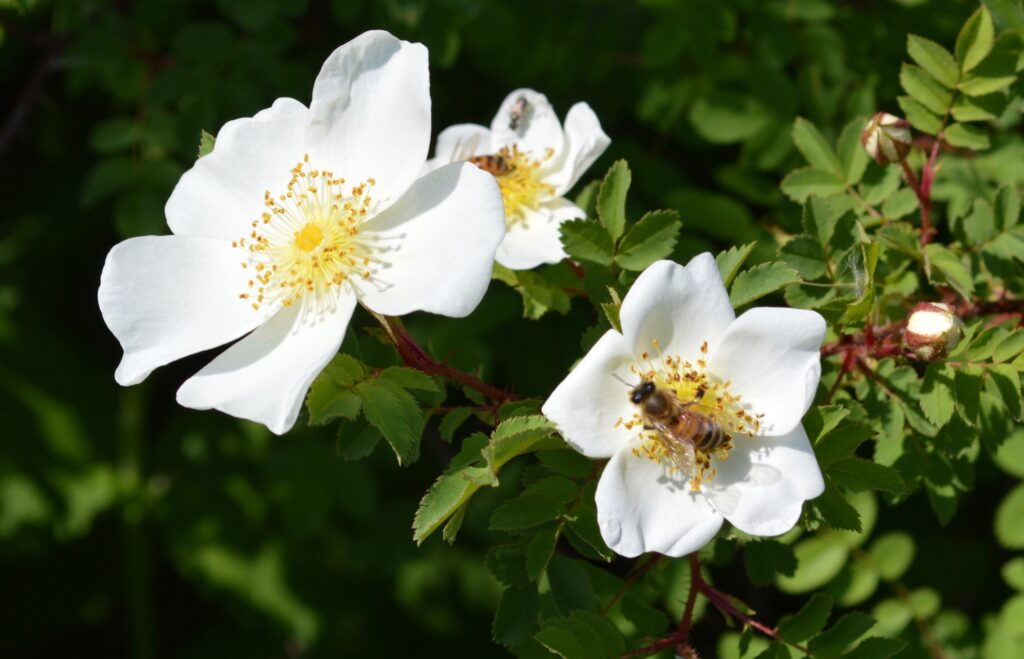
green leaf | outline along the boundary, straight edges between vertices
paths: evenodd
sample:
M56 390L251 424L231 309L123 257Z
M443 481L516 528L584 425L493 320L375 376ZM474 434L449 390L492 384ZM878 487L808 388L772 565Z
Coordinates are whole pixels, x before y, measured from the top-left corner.
M813 123L802 117L797 117L794 123L792 134L794 143L807 161L812 167L822 170L839 174L843 169L831 145L824 137Z
M837 174L809 167L795 170L789 173L782 181L780 186L784 194L798 203L803 203L812 195L827 197L842 193L845 189L845 183Z
M598 193L602 180L592 180L583 187L573 200L575 204L584 211L586 217L596 217L596 208Z
M942 129L943 123L942 118L931 111L910 96L899 96L897 101L906 118L914 128L922 132L933 135L937 134Z
M361 406L361 399L351 388L352 384L363 377L363 367L353 358L347 355L341 354L335 356L314 382L307 396L306 405L309 412L311 425L323 425L338 418L354 419L358 416Z
M561 515L564 510L564 503L544 496L528 495L523 495L506 502L497 508L491 518L490 529L507 531L528 528L555 519Z
M541 440L549 436L554 430L553 424L544 417L537 415L510 418L502 422L492 434L490 442L485 451L489 457L488 463L496 470L515 457L528 451Z
M403 388L429 392L434 393L440 393L440 389L434 379L422 372L411 368L392 366L384 369L376 376L378 380L393 382Z
M827 258L821 245L814 237L804 234L795 236L783 245L780 251L780 255L786 263L796 269L801 277L806 280L812 281L825 275L827 271Z
M546 568L553 554L558 537L558 528L552 528L537 533L529 543L526 554L526 566L530 581L536 581Z
M535 587L528 586L521 588L506 588L503 592L496 611L492 627L492 638L498 643L510 649L517 646L530 637L536 628L536 623L539 610L539 597Z
M994 209L987 200L979 198L975 200L970 214L962 222L963 233L970 245L979 245L989 240L996 234L996 221Z
M860 142L860 135L867 121L864 117L858 117L847 123L840 135L837 145L838 157L843 175L847 184L854 185L860 182L869 163L870 159Z
M603 265L610 265L613 261L613 242L611 236L602 224L591 220L583 219L577 219L562 223L559 228L564 249L569 256L577 259L590 261Z
M828 630L808 642L807 646L815 657L828 657L835 656L844 651L847 647L860 638L874 626L875 620L866 614L859 612L852 612L843 616Z
M861 244L861 251L863 270L863 291L859 299L848 305L838 322L842 325L861 322L867 318L874 306L875 296L874 284L875 272L880 254L881 247L879 243L873 241L867 244Z
M631 173L626 160L618 160L610 168L602 182L599 190L596 209L599 220L611 238L613 243L622 236L626 224L625 205L628 190L631 184Z
M1024 484L1018 484L1002 501L996 510L995 523L995 535L1002 546L1009 549L1024 549Z
M991 16L987 8L983 6L972 14L961 29L956 41L955 54L962 73L966 73L982 62L992 49L994 41L994 28Z
M956 408L961 417L969 424L977 425L981 408L980 404L981 372L980 368L969 366L955 369L953 385Z
M990 148L990 142L986 133L975 127L960 123L954 123L944 131L943 136L945 140L954 146L976 150L983 150Z
M954 371L951 367L940 364L928 364L920 392L920 408L928 420L938 427L944 426L952 417L955 407L955 402L953 394L953 385Z
M982 96L971 97L963 95L958 96L954 103L951 112L954 119L961 122L982 121L995 121L1005 110L1008 99L1004 94L995 93Z
M215 146L216 137L205 130L201 130L200 139L197 152L197 159L201 158L212 152Z
M462 424L471 417L473 413L473 409L469 407L457 407L446 413L438 425L438 431L444 441L451 443L454 438L455 433Z
M367 426L361 426L357 424L344 424L339 426L336 438L336 445L338 456L345 460L359 460L371 454L383 437L377 429Z
M875 428L869 424L856 421L848 421L832 429L826 430L814 441L814 450L820 466L823 471L827 471L833 464L852 456L862 443L876 434Z
M1011 587L1019 591L1024 591L1024 557L1017 557L1004 564L1001 571L1004 581Z
M1017 225L1021 211L1021 200L1019 194L1014 186L1005 186L1001 188L997 194L995 206L995 217L996 227L998 231L1005 231Z
M901 67L900 76L900 83L904 90L915 100L927 109L938 115L945 115L953 101L953 93L941 85L922 68L914 65L905 64Z
M716 263L724 285L728 288L755 246L757 244L753 242L739 246L735 246L725 251L719 253L716 257Z
M586 570L580 562L560 555L554 555L549 563L548 570L548 579L555 605L564 615L578 609L597 610L597 601Z
M797 561L797 569L792 577L780 576L777 581L779 589L787 593L801 593L816 590L833 579L840 571L848 559L849 550L836 536L813 536L801 540L795 545L794 550Z
M897 655L907 646L906 642L900 639L873 636L865 639L852 650L842 655L840 659L886 659Z
M406 465L416 460L419 455L419 444L423 427L423 415L418 403L404 388L393 381L373 379L364 381L355 386L355 390L362 400L362 406L367 421L379 430L393 450L400 465Z
M890 220L898 219L915 211L919 206L919 200L913 189L909 188L902 188L887 199L884 203L881 209L882 215Z
M757 586L766 586L774 583L777 575L792 576L797 566L796 558L792 548L779 542L771 540L762 540L748 543L744 548L744 556L747 573L752 583Z
M870 490L883 490L894 493L902 493L905 489L904 481L896 470L858 457L850 457L836 463L829 468L828 472L835 482L855 492Z
M958 256L945 246L930 242L925 249L925 254L932 266L956 291L966 299L970 299L974 290L973 278L970 272L961 262Z
M549 651L565 659L608 659L619 656L625 649L625 641L618 629L606 619L590 611L576 611L566 618L546 620L534 638Z
M785 640L792 643L801 643L817 635L824 627L832 610L833 604L833 599L830 595L823 593L815 593L807 603L795 614L783 617L779 622L778 631Z
M1018 329L1009 334L998 343L995 348L992 355L992 361L996 363L1002 363L1010 361L1019 354L1024 352L1024 329Z
M871 557L873 565L883 580L892 581L899 579L912 563L915 555L915 545L912 537L907 533L900 531L894 531L881 536L874 541L868 551Z
M957 83L960 75L960 68L954 56L940 44L925 38L914 35L908 35L907 49L909 56L935 79L947 88L954 89Z
M736 278L730 291L730 300L734 308L738 308L779 290L799 280L799 273L791 267L781 262L771 262L761 264L739 274Z
M660 210L646 213L626 234L619 245L615 260L623 269L640 271L656 261L668 257L674 249L682 224L679 220L678 212L674 210Z
M860 514L841 493L838 487L832 482L830 478L826 477L826 487L824 493L813 501L812 505L826 525L834 529L859 532L863 529Z

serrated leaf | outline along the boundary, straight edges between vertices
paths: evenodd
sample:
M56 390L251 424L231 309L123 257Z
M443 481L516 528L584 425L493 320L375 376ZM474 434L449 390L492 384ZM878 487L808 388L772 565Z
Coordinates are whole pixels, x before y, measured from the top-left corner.
M597 601L587 571L580 562L557 554L549 562L547 575L555 605L564 615L579 609L597 610Z
M990 148L990 142L987 134L980 129L963 123L955 123L945 129L943 135L944 139L950 144L962 148L966 148L974 150L982 150Z
M947 88L953 89L957 84L960 73L959 65L953 55L941 45L928 39L915 35L908 35L907 50L911 58L935 79Z
M443 440L450 443L454 438L455 433L462 424L471 417L473 413L473 409L469 407L457 407L446 413L438 425L438 430Z
M909 96L930 111L938 115L945 115L953 102L953 93L944 87L923 69L915 65L905 64L901 67L900 76L900 83Z
M498 643L510 649L515 647L531 636L536 628L539 609L539 597L535 587L529 586L520 588L506 588L503 592L497 608L492 626L492 638Z
M930 242L925 249L925 254L932 266L934 275L936 271L961 295L966 299L970 299L973 294L974 288L973 278L970 272L961 262L958 256L945 246Z
M757 243L752 242L739 246L735 246L725 251L719 253L716 257L716 263L724 284L727 289Z
M844 128L837 143L837 150L842 172L847 184L854 185L860 182L865 172L870 160L869 156L862 146L860 140L861 133L866 123L866 119L859 117L849 122Z
M979 198L975 200L970 214L963 219L962 226L964 235L969 245L979 245L989 240L996 234L996 221L994 209L987 200Z
M375 377L379 380L393 382L403 388L437 393L441 392L437 384L431 377L420 371L409 368L392 366L384 369Z
M522 495L506 502L497 508L491 517L490 526L491 530L500 530L507 531L532 527L557 518L564 512L564 503L544 496L528 495Z
M831 145L824 137L813 123L802 117L797 117L793 125L792 134L793 141L797 148L812 167L822 170L839 174L843 169Z
M840 659L886 659L897 655L907 646L906 642L900 639L874 636L865 639L852 650L842 655Z
M942 118L929 110L923 105L909 96L899 96L897 101L904 115L914 128L922 132L933 135L937 134L942 128L943 123Z
M214 150L216 140L215 136L205 130L201 130L197 153L197 159L204 157Z
M812 281L825 275L827 268L827 258L821 245L813 236L801 234L794 237L784 244L780 250L780 255L786 263L796 269L803 279Z
M673 210L647 212L624 236L619 245L615 260L623 269L640 271L656 261L668 257L674 249L682 224L679 220L678 212Z
M531 581L536 581L544 571L554 551L558 536L558 528L552 528L540 532L534 535L527 548L526 557L526 568Z
M617 241L623 234L626 222L625 207L627 193L631 183L631 173L626 160L617 160L610 168L602 182L598 195L596 208L598 218L613 242Z
M608 659L619 656L625 650L625 642L621 634L611 622L593 612L585 611L575 611L569 617L545 620L541 630L533 637L548 650L565 659Z
M734 308L738 308L779 290L799 280L799 273L791 267L781 262L771 262L761 264L739 274L734 281L730 291L730 300Z
M584 219L577 219L562 223L559 228L563 246L567 254L575 259L591 261L603 265L610 265L613 261L613 239L604 226L595 221Z
M778 630L782 638L792 643L801 643L813 637L823 629L832 610L833 604L833 599L830 595L823 593L815 593L807 603L795 614L783 617L779 623Z
M392 381L374 379L361 382L354 387L362 401L363 412L368 422L379 430L393 450L400 465L406 465L416 460L419 455L419 444L423 427L423 415L418 403L404 388Z
M494 469L498 469L511 459L529 450L542 439L550 435L554 429L553 424L543 416L535 415L529 415L510 418L502 422L491 435L490 443L485 449L490 457L489 462Z
M955 407L953 392L953 381L954 373L952 368L941 364L928 364L920 392L920 408L929 421L939 427L946 425L952 417Z
M584 186L574 198L574 204L584 211L586 217L596 217L596 206L598 193L602 180L592 180Z
M1018 329L1005 336L996 346L992 355L992 361L996 363L1008 362L1024 351L1024 330Z
M887 199L883 204L881 209L882 215L890 220L895 220L905 216L915 211L919 206L919 200L913 189L909 188L902 188Z
M874 626L875 620L866 614L859 612L852 612L843 616L828 630L808 642L807 646L815 657L833 657L844 651L848 646L859 639Z
M336 448L338 456L345 460L359 460L371 454L383 437L377 429L367 426L353 428L353 424L343 424L338 429L336 440Z
M838 461L828 469L829 476L837 483L855 492L870 490L883 490L893 493L902 493L905 489L905 483L896 470L858 457L851 457Z
M961 417L970 425L977 425L981 408L980 404L981 372L980 368L968 366L955 369L953 381L953 388L956 408Z
M787 196L798 203L803 203L812 195L827 197L842 193L845 189L845 183L837 174L822 170L808 167L792 171L780 182L780 187Z
M982 62L992 49L994 41L994 28L991 16L987 8L982 6L970 16L961 29L956 40L955 54L962 73L966 73Z
M838 488L830 479L826 477L826 487L824 493L813 501L812 505L826 525L834 529L858 532L862 531L862 524L859 512L843 497Z
M873 437L876 433L875 428L869 424L857 421L849 421L828 430L814 440L814 451L822 471L828 470L833 464L854 455L858 447L865 441Z

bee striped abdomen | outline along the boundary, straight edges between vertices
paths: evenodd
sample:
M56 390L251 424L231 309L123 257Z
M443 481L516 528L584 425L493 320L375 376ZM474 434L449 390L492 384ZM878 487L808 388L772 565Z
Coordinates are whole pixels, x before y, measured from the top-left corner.
M499 154L493 155L485 155L470 157L468 161L483 170L495 176L502 176L511 172L514 168L507 158Z
M692 438L695 448L707 452L711 452L719 448L730 438L726 431L713 418L700 414L695 414L684 411L680 415L679 421L681 434Z

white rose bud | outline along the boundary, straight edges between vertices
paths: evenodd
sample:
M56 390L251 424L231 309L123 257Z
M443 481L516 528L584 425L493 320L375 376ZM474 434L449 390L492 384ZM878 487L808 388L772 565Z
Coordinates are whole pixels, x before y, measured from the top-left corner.
M879 164L888 164L902 161L908 155L912 141L909 121L884 112L878 112L873 116L861 133L861 143L868 154Z
M963 336L963 323L950 306L943 303L922 302L916 305L911 314L904 335L904 344L922 360L931 361L938 358L956 348Z

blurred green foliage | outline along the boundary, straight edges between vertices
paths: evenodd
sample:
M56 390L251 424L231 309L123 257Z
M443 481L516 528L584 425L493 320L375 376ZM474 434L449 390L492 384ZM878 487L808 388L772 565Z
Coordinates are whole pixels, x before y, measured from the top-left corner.
M563 114L572 102L586 99L600 117L613 146L591 174L595 179L617 158L628 158L628 206L617 210L595 187L581 191L580 204L593 209L616 241L596 257L628 270L652 255L682 259L707 249L756 244L718 257L737 306L801 281L824 278L831 237L815 234L816 218L834 210L816 188L778 182L807 161L812 169L839 157L841 199L848 177L893 220L917 209L915 198L900 193L897 170L853 163L858 122L880 108L911 115L906 99L948 100L916 71L901 74L909 33L952 48L964 20L978 7L974 0L0 0L0 76L6 101L0 122L3 235L0 236L0 396L6 432L0 449L0 563L6 588L1 656L488 656L503 652L493 643L542 653L565 642L568 628L613 639L597 612L620 588L630 564L612 558L585 522L564 530L575 553L553 552L558 531L492 548L529 525L509 502L520 486L537 487L545 478L569 481L585 489L589 474L572 456L551 446L537 461L476 462L453 432L486 442L482 420L457 412L423 419L427 431L411 466L399 468L366 421L313 427L282 437L213 413L177 408L173 392L208 356L194 357L159 370L142 386L120 390L113 382L116 341L104 330L94 298L105 251L126 236L166 232L162 208L179 175L195 160L201 131L250 115L282 95L305 101L322 60L337 46L369 28L386 29L430 48L434 130L459 122L488 123L503 96L527 85L547 94ZM1024 632L1024 435L1010 415L989 414L999 384L955 406L948 391L982 388L982 374L926 374L927 392L916 405L886 406L865 386L848 420L815 411L821 438L847 433L830 482L854 494L828 494L814 507L817 515L849 526L751 543L733 536L719 538L708 558L720 586L751 604L766 621L793 614L781 627L787 638L840 646L873 613L871 636L898 636L910 643L900 656L927 656L929 642L941 642L949 657L1019 657ZM580 353L580 338L595 340L593 310L550 286L571 276L557 266L539 273L500 273L483 305L463 322L418 315L407 320L410 332L434 353L525 396L545 397ZM1024 141L1019 136L1019 109L953 105L952 117L998 118L990 150L972 158L948 158L934 197L948 205L946 231L998 268L1019 247L1000 239L1008 206L998 188L1024 185ZM881 422L898 444L905 421L929 439L934 471L858 489L857 424ZM684 561L667 563L623 597L614 621L633 638L666 630L681 613L689 576ZM445 535L456 544L410 530L421 496L444 470L502 468L498 487L481 487ZM694 630L694 644L736 657L741 646L749 657L769 646L707 615ZM367 363L392 364L393 357L358 313L343 350ZM952 460L970 426L994 418L1009 438L1002 445ZM895 258L883 263L882 306L895 313L908 291ZM969 293L986 282L964 278L937 244L929 255L942 281ZM1021 29L1024 10L1013 0L988 0L997 30ZM993 362L1009 332L975 335L964 347ZM879 370L914 402L924 391L904 369ZM846 299L833 316L861 323L874 300ZM315 424L353 415L351 404L325 399ZM563 616L534 632L516 613L539 609ZM785 299L794 306L817 306L813 286L789 286ZM907 244L898 224L877 240L894 253ZM914 125L927 132L930 115L949 109L924 107ZM646 230L622 236L624 218L648 223ZM534 496L555 498L563 481L548 481ZM878 259L859 245L845 244L865 262ZM685 226L674 244L652 238ZM875 462L900 467L902 449ZM923 638L914 621L928 620L933 638ZM981 148L966 130L958 146ZM526 555L525 572L507 567Z

